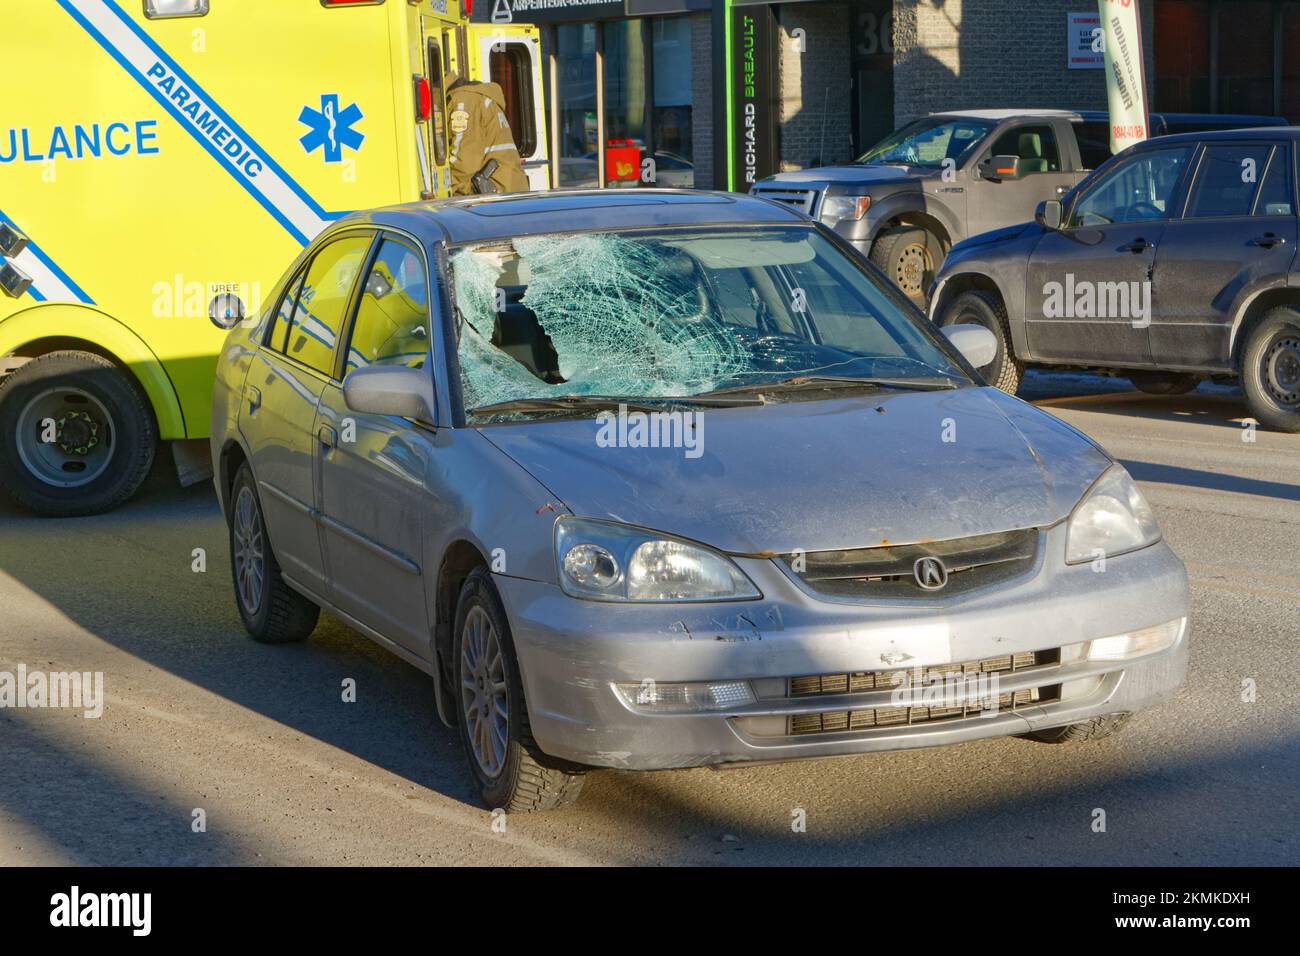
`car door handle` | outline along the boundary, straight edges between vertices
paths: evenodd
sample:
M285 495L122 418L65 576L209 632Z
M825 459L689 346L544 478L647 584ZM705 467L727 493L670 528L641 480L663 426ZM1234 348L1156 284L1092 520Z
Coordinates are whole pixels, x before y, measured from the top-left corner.
M1122 245L1116 251L1128 251L1135 254L1141 253L1153 247L1153 244L1140 237L1128 244Z
M321 424L318 429L318 438L323 447L332 448L337 447L338 435L336 430L331 426L327 424Z
M1269 249L1277 245L1285 244L1287 240L1283 237L1270 232L1258 237L1249 240L1249 244Z
M260 390L256 387L251 385L246 385L244 389L244 398L248 401L250 412L255 411L260 407L262 398Z

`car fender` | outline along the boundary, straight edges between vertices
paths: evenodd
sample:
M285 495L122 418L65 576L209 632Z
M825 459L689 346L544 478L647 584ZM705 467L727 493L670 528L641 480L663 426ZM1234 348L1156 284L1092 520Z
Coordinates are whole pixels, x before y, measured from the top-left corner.
M918 190L910 189L886 196L877 203L874 199L870 213L868 232L865 237L850 237L858 241L872 243L893 219L909 214L915 214L933 218L943 227L951 244L965 237L965 231L958 216L944 203L922 189Z
M1286 273L1269 275L1245 287L1238 293L1235 305L1231 311L1232 319L1229 329L1228 344L1228 359L1231 364L1239 349L1239 337L1245 321L1257 299L1265 293L1283 289L1295 290L1296 297L1300 300L1300 275L1295 272L1295 255Z
M10 355L37 341L51 338L81 340L119 364L130 370L150 401L158 424L160 438L166 440L186 438L186 427L178 395L164 367L149 347L123 323L106 313L89 306L64 303L49 303L32 306L0 320L0 356ZM68 348L76 348L75 343L69 343Z

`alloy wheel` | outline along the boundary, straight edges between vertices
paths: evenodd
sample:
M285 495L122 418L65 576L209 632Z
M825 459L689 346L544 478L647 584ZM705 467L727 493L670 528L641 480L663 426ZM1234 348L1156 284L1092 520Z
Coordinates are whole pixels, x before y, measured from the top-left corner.
M241 605L249 615L255 615L262 604L265 575L265 539L264 528L257 500L251 488L242 487L237 497L234 510L233 527L233 542L235 577Z
M490 779L498 777L505 766L508 743L508 709L507 686L500 640L489 616L481 606L473 606L467 614L462 633L460 667L462 709L466 720L466 730L473 753L481 771Z

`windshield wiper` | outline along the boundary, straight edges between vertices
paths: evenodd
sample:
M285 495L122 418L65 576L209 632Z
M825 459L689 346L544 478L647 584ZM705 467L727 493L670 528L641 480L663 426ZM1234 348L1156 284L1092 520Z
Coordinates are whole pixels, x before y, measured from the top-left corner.
M583 395L575 394L514 399L476 407L470 410L471 415L486 415L517 412L582 410L589 409L616 409L621 406L629 411L655 412L663 409L664 405L679 404L688 404L700 406L725 407L760 405L762 400L727 399L721 396L714 398L711 393L705 396L655 396L639 397Z
M903 378L801 375L766 383L753 383L728 387L708 392L704 396L727 395L741 393L762 393L854 387L859 388L912 390L921 391L954 389L959 386L955 380L944 378L918 377Z

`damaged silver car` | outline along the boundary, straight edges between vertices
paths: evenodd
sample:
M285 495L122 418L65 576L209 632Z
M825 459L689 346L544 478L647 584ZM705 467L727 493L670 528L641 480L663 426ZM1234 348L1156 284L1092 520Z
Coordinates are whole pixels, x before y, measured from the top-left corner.
M1083 434L977 379L996 344L982 327L934 328L877 272L827 229L764 199L725 194L640 190L465 199L353 214L332 225L290 267L260 316L230 333L217 374L212 427L215 482L229 526L236 606L251 636L268 644L307 638L323 607L431 676L438 714L458 732L487 806L539 810L571 801L591 768L654 769L845 755L1017 734L1057 743L1102 737L1185 680L1189 637L1187 577L1126 470Z

